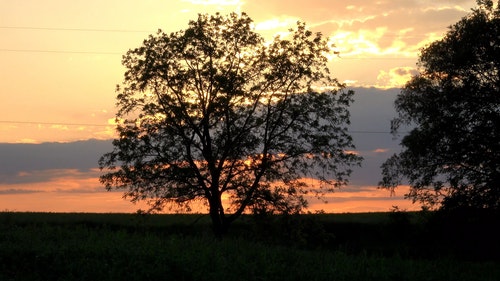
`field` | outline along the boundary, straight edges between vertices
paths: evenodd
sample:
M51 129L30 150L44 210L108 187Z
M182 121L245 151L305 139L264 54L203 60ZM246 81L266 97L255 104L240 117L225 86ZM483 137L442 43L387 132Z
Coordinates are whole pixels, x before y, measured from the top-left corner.
M500 280L500 261L497 222L494 218L457 223L429 218L430 214L396 212L392 213L300 215L296 216L244 217L235 223L223 240L213 239L208 218L203 215L157 215L147 216L132 214L75 214L2 212L0 216L0 280L493 280Z

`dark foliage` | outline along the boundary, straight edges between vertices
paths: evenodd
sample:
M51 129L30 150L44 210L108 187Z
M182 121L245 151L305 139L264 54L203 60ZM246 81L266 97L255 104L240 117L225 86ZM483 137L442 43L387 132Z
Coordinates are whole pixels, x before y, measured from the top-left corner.
M213 16L201 15L184 30L169 34L160 31L146 39L141 47L129 51L123 58L123 65L127 68L123 84L117 88L117 117L119 138L113 141L114 150L100 158L99 165L107 172L100 180L108 189L124 189L126 197L133 201L146 200L152 208L148 211L159 211L166 207L188 210L193 202L208 206L216 234L221 235L231 223L247 209L254 212L299 213L307 204L304 195L310 192L318 196L346 183L352 166L359 164L360 157L346 151L353 148L352 139L347 130L349 119L348 107L352 101L353 92L329 76L325 54L331 50L326 39L306 29L305 24L299 22L288 39L277 37L268 45L252 28L252 21L246 14L238 15L233 13L226 17L217 14ZM315 177L321 184L311 187L304 177Z
M431 44L422 50L419 61L420 73L409 81L398 96L395 103L399 115L392 122L392 128L395 133L404 124L414 128L402 140L403 151L393 156L383 164L383 179L380 185L386 188L395 188L404 178L408 180L411 188L408 197L425 204L429 207L458 208L500 208L500 89L500 6L490 1L478 1L479 7L470 14L452 26L444 38Z

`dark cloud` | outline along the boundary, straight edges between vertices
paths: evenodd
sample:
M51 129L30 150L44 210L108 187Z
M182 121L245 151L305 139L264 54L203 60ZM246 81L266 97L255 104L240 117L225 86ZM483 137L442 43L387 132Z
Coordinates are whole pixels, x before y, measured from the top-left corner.
M72 194L75 193L79 194L86 193L94 193L105 192L103 191L110 192L123 193L123 190L113 190L107 191L105 189L96 182L96 186L94 187L84 187L80 188L64 189L58 189L54 190L54 192L61 193L68 193Z
M82 141L63 143L20 144L4 143L0 143L0 172L7 173L26 171L54 169L71 169L86 170L96 167L99 157L104 153L109 152L112 148L111 140L87 140Z
M328 198L328 203L332 203L332 204L344 202L361 201L379 201L386 202L389 200L400 200L405 199L404 196L397 196L389 197L391 196L383 197L375 197L359 196L339 197L335 197L335 193L333 193L331 197Z
M373 186L377 185L381 178L381 174L380 165L391 155L400 150L400 137L396 137L390 133L390 120L396 116L396 112L394 108L394 100L401 89L389 89L385 90L374 88L354 88L355 94L354 98L355 102L350 106L351 118L351 134L353 138L356 149L363 158L362 167L354 169L350 182L351 185L362 186L366 185Z
M60 143L24 144L0 143L0 184L5 183L36 182L45 181L70 174L74 177L82 177L87 176L89 171L96 168L98 160L101 155L112 150L112 145L110 140L103 141L99 140L87 140L78 142ZM77 172L70 172L73 170Z
M396 114L393 103L400 89L386 89L388 90L373 88L351 88L355 91L354 102L350 107L351 117L351 130L365 132L390 132L390 120L394 118ZM362 133L365 138L369 133ZM380 146L376 145L372 148L379 148ZM381 135L379 134L373 134L376 136ZM389 134L381 134L387 136Z
M10 188L8 189L0 189L0 195L11 194L28 194L37 193L44 192L40 190L22 189L16 189Z
M97 178L101 173L96 168L87 170L70 169L72 168L66 169L59 169L31 170L32 171L25 170L10 174L6 173L0 173L0 184L16 184L31 183L50 182L59 179L64 179L74 181L84 180L92 177Z

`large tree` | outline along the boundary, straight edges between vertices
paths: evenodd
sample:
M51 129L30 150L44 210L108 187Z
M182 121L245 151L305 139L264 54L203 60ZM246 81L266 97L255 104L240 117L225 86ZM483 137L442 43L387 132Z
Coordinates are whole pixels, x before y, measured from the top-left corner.
M100 158L100 167L108 171L100 179L107 189L125 189L125 197L133 201L146 200L153 211L160 211L166 207L187 208L194 202L206 202L217 235L223 233L231 222L246 211L299 212L307 203L304 196L309 192L320 195L346 183L352 165L359 164L360 158L348 151L354 148L348 131L349 115L348 107L354 94L330 76L327 66L327 56L331 49L326 39L319 34L313 34L300 22L287 38L276 37L272 42L266 42L253 29L252 20L245 14L234 14L227 15L199 15L198 20L190 21L187 29L168 34L161 31L145 40L141 47L128 51L122 60L126 70L123 84L117 87L117 130L120 136L113 141L114 150Z
M395 132L403 125L409 125L412 129L402 140L402 151L388 159L383 165L383 179L380 186L393 188L400 184L402 179L408 179L410 186L408 197L432 207L455 208L459 207L500 209L500 6L490 1L478 1L479 6L451 27L444 38L431 44L422 50L419 60L420 73L412 78L405 86L395 102L398 115L392 122L392 128Z

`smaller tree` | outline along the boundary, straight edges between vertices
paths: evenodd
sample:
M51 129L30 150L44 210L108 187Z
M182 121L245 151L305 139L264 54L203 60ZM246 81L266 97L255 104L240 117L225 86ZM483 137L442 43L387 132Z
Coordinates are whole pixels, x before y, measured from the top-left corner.
M299 23L288 40L277 37L268 45L252 28L252 20L245 14L232 14L226 17L217 14L213 16L201 15L185 30L169 34L161 31L145 40L142 47L131 50L124 56L123 63L127 70L123 84L118 90L118 138L113 141L114 150L100 158L100 167L109 171L100 178L107 189L126 189L125 196L133 201L146 200L151 206L150 211L158 211L167 206L188 207L194 201L206 201L216 234L221 235L234 220L246 210L261 211L298 212L307 205L304 195L311 191L319 195L347 182L351 166L359 163L360 157L346 151L353 149L352 139L347 130L349 119L348 107L354 94L329 76L326 54L331 51L326 40L306 29L304 23ZM307 178L316 178L322 184L313 186Z
M500 31L500 6L491 1L478 1L479 7L451 27L444 38L431 44L422 50L419 61L420 73L409 81L398 96L395 102L398 115L392 122L392 129L395 133L401 125L415 126L402 140L403 151L390 157L382 166L383 177L380 186L393 189L404 179L408 179L410 186L410 192L407 196L428 206L450 208L466 207L500 209Z

